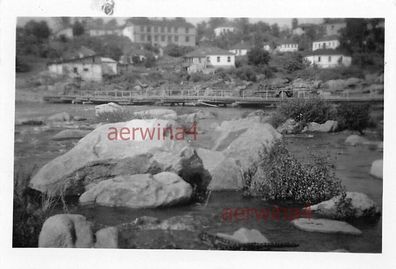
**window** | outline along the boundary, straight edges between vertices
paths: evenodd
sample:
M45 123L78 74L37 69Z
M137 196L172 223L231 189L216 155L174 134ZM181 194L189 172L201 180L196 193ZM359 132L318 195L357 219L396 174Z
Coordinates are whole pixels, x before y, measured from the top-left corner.
M167 31L169 34L171 31L171 27L168 26Z
M328 57L328 62L331 62L331 56Z
M231 57L229 55L227 58L227 62L231 62Z
M144 26L140 26L140 31L143 32L144 32Z
M84 68L83 70L86 72L90 71L89 70L89 68Z
M209 64L210 62L210 58L209 55L206 59Z
M142 34L141 37L141 41L145 41L145 35Z
M177 33L178 28L176 27L174 27L174 33Z
M147 37L147 41L151 42L151 36L149 34Z
M78 72L78 71L77 67L73 67L73 72L77 74Z
M217 61L219 64L220 60L220 56L217 57Z
M147 32L151 32L151 27L149 26L147 26Z
M165 39L165 36L163 36L165 35L161 36L161 41L163 41L164 43Z
M154 37L154 41L158 41L158 35L155 35Z
M185 33L188 33L189 32L189 28L187 26L185 29Z
M157 33L158 31L158 27L156 25L154 28L154 32Z
M178 42L178 36L175 36L174 39L175 42Z
M318 62L321 62L321 58L322 57L318 56Z
M164 33L165 32L165 28L163 27L161 27L161 33Z
M171 43L172 41L172 36L168 36L168 42Z
M189 36L186 36L185 38L185 42L189 42Z

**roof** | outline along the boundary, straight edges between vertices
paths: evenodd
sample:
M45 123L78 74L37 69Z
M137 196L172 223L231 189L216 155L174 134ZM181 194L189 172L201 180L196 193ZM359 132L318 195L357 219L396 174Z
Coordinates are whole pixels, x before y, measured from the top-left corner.
M104 24L102 25L90 25L88 28L87 26L88 30L114 30L123 29L124 27L125 26L112 25Z
M196 27L192 24L188 22L181 20L174 19L174 20L165 19L161 20L155 19L151 19L143 17L135 17L127 20L127 25L129 24L147 26L155 26L176 27L183 27L194 28Z
M230 50L235 49L251 49L253 46L246 42L242 41L238 43L232 46L231 46Z
M223 24L216 27L213 29L222 28L235 28L233 24L229 22L224 24Z
M317 40L312 41L314 42L329 41L335 40L339 40L339 36L335 35L328 35L330 36L326 36Z
M100 60L101 58L101 62L114 63L116 63L116 61L110 58L106 57L101 57Z
M327 19L327 22L323 23L326 24L339 24L346 23L344 19L342 18L330 18L332 19Z
M344 51L337 49L318 49L318 50L307 52L305 56L323 55L339 55L350 56L350 54Z
M185 55L184 57L188 58L193 57L205 57L211 55L234 55L234 53L215 47L206 47L204 48L199 48Z
M63 53L62 58L65 59L70 60L68 59L83 58L88 57L96 55L96 52L84 46L81 46L79 49L75 50L70 50Z

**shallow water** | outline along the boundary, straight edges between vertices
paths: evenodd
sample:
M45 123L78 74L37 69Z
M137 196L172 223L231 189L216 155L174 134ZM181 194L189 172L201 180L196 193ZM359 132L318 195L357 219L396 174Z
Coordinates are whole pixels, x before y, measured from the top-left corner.
M208 227L202 227L214 232L220 231L230 233L242 227L259 229L269 240L278 241L293 241L299 243L299 247L289 250L304 251L328 251L341 248L353 252L369 252L376 253L381 252L382 220L376 223L357 222L352 224L364 232L361 236L325 234L304 232L293 227L290 222L282 217L278 220L257 220L253 217L249 220L225 221L221 217L224 208L255 208L260 209L267 208L272 209L277 206L257 199L244 199L239 192L212 192L206 205L196 204L169 208L142 210L136 210L121 208L92 207L88 206L72 208L70 212L82 214L96 223L106 225L116 225L131 222L141 216L152 216L163 219L175 216L189 215L202 216L209 220ZM314 134L313 139L306 136L284 137L289 149L295 156L303 161L307 161L312 157L311 153L327 156L334 162L336 176L340 178L348 191L356 191L366 193L382 208L382 180L376 179L370 176L369 172L372 161L382 158L382 153L367 147L349 147L344 145L345 138L351 133L345 132L333 134ZM51 129L43 131L38 127L27 126L21 127L16 127L15 160L16 168L27 163L35 164L40 167L50 160L62 154L71 148L76 142L75 140L63 141L53 141L49 138L62 129ZM94 105L46 104L28 103L30 104L16 104L16 118L46 116L65 111L71 114L87 117L91 123L94 116ZM229 120L254 109L220 108L204 108L217 113L218 117L217 121ZM181 238L184 243L180 247L203 249L202 244L197 239L182 233ZM181 114L188 113L201 108L181 107L171 107ZM149 108L144 106L134 107L130 106L126 109L133 111L143 110ZM148 237L151 231L141 233ZM210 121L204 123L210 125Z

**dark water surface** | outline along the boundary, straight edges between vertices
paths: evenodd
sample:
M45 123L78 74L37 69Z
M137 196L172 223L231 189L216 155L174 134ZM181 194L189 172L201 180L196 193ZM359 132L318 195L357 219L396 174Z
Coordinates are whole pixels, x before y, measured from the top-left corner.
M137 210L122 208L93 207L87 206L71 209L73 213L82 214L97 223L105 225L116 225L131 222L141 216L153 216L162 220L174 216L190 215L206 217L210 221L205 229L215 232L219 231L229 233L233 232L241 227L258 229L271 241L293 241L299 243L299 247L291 250L302 251L328 251L338 249L345 249L352 252L366 252L377 253L381 252L382 220L376 223L357 222L352 224L364 232L361 236L312 233L301 231L293 227L289 221L282 218L278 219L260 220L255 219L226 221L222 219L222 211L227 208L242 208L273 209L275 205L256 199L244 199L239 192L212 192L206 205L196 204L169 208ZM382 158L382 153L368 147L349 147L344 145L345 138L350 134L348 131L334 134L314 134L313 139L306 136L285 137L289 150L298 158L303 161L309 161L313 153L322 156L328 156L334 163L336 176L340 178L348 191L354 191L366 193L370 197L382 208L382 180L376 179L370 176L369 172L372 161ZM53 141L49 138L62 129L51 129L43 131L38 127L27 126L23 127L17 126L16 130L15 155L15 168L28 164L40 167L50 160L64 153L74 145L77 141ZM16 118L46 116L65 111L71 114L86 117L91 121L94 117L94 105L48 104L28 103L30 104L16 104ZM238 117L252 109L222 108L204 108L217 113L218 117L217 121L228 120ZM181 234L182 239L188 244L187 248L194 248L201 249L202 245L198 242L197 238L192 238L185 234ZM181 107L171 107L181 114L188 113L201 108ZM142 110L155 107L126 107L132 111ZM150 236L150 232L146 232L146 236Z

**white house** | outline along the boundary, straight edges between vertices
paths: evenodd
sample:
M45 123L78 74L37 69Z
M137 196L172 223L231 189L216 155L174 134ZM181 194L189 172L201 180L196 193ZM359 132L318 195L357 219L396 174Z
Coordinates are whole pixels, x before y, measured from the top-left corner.
M280 52L294 52L298 51L298 43L295 42L290 40L287 40L282 42L277 46L276 50Z
M338 36L334 35L330 36L328 36L318 40L314 41L313 40L312 49L314 51L320 49L337 49L340 45L340 41L338 40Z
M219 35L225 34L229 32L234 32L235 30L235 28L231 26L222 26L215 28L214 31L216 37L221 36Z
M264 43L263 48L264 50L269 52L270 50L271 52L271 47L269 43Z
M184 56L185 61L184 64L188 73L200 72L209 73L214 71L219 68L231 68L235 67L235 54L231 52L219 48L211 47L207 47L205 48L200 48L189 53Z
M352 57L338 50L330 49L319 49L309 53L305 56L305 60L307 60L310 64L314 66L314 65L321 68L332 68L340 66L345 66L347 67L351 65L352 61Z
M249 44L243 41L241 41L241 42L231 47L229 50L232 53L236 55L234 56L245 56L252 48L253 47Z
M98 56L91 50L83 47L78 50L71 53L65 53L65 57L53 62L48 63L48 68L50 72L55 73L61 75L66 75L70 77L80 77L84 81L95 81L99 82L102 81L103 75L113 75L117 74L117 62L112 59Z

